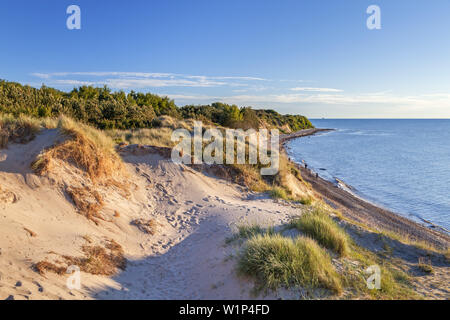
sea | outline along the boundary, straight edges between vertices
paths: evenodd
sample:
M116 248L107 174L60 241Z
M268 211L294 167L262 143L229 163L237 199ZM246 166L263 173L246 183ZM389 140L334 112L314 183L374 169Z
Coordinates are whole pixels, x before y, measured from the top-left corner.
M287 145L289 156L298 163L306 162L308 166L322 177L333 182L341 181L351 187L350 191L370 202L426 225L436 225L450 231L450 120L426 119L421 120L403 119L311 119L312 124L318 128L327 128L336 130L291 140Z

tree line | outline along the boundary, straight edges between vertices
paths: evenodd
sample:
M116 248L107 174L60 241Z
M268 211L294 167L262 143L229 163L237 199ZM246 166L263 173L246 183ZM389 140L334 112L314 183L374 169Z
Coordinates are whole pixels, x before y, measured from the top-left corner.
M147 128L159 126L158 116L166 115L180 119L195 119L227 127L248 129L249 128L258 128L264 123L272 127L282 128L288 125L292 131L313 127L306 117L298 115L282 115L273 110L255 110L249 107L239 107L218 102L207 105L189 105L179 108L172 99L149 93L118 91L114 92L106 86L102 87L82 86L67 92L48 87L44 85L39 89L18 83L0 80L0 112L18 116L22 114L37 117L56 117L63 114L101 129L124 129Z

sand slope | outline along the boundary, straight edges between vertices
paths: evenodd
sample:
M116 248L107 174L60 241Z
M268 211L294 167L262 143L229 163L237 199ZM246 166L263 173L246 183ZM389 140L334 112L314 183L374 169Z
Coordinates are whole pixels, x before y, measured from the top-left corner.
M34 174L29 166L41 151L63 139L56 130L45 130L28 144L12 144L6 149L0 150L0 299L252 299L253 283L238 276L235 271L237 246L225 244L238 225L278 226L285 223L293 216L300 215L303 208L299 205L293 206L284 201L278 202L260 194L254 194L239 186L181 165L174 164L154 148L124 147L121 153L126 165L130 194L126 194L114 185L95 186L105 201L101 213L104 219L97 224L80 214L65 191L70 186L81 186L91 184L81 171L67 163L59 163L52 174L41 177ZM32 268L34 264L42 260L58 263L63 255L79 257L83 255L82 246L101 244L111 239L122 245L128 264L126 269L112 276L97 276L81 272L81 290L69 290L66 285L69 274L58 275L48 272L42 276ZM450 297L448 261L439 256L431 256L436 275L424 275L417 267L417 258L428 253L392 239L388 244L392 251L389 255L415 277L415 290L428 298L446 299ZM380 240L378 235L353 225L344 226L358 244L374 252L382 252L387 244ZM154 235L143 232L131 222L137 219L152 220L156 222L156 231ZM301 298L301 290L280 290L262 298Z
M61 139L56 130L46 130L34 140L25 145L12 144L6 149L0 151L0 244L0 299L89 299L93 298L114 299L229 299L252 298L251 292L252 284L237 277L234 268L235 262L227 260L237 250L231 246L225 246L225 240L239 224L277 225L287 221L290 216L300 214L299 209L248 193L240 187L176 164L153 153L137 155L123 154L132 186L131 196L127 199L117 189L104 187L99 190L105 200L105 206L102 212L106 220L97 225L78 213L61 187L61 183L73 183L81 179L73 168L61 166L58 176L68 175L62 182L54 177L37 177L29 167L38 153ZM113 277L98 276L82 273L82 290L68 290L65 283L68 276L49 273L40 276L31 266L41 260L57 261L60 255L82 256L81 248L86 242L86 235L93 243L99 243L105 239L113 239L122 246L129 261L127 269ZM156 219L157 231L155 235L145 234L130 223L136 219Z

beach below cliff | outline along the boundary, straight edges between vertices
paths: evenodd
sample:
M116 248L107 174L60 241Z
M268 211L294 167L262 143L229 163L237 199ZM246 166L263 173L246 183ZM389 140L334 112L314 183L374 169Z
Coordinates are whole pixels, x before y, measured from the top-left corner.
M319 172L314 172L311 168L305 167L305 163L295 163L296 167L301 170L302 176L305 180L324 201L332 207L339 210L346 216L355 221L375 230L396 233L404 236L409 239L417 241L423 241L444 249L448 248L450 243L450 236L444 231L433 229L406 218L394 212L376 205L364 199L349 191L352 187L347 185L342 181L337 181L334 183L326 179L320 177ZM286 144L293 139L310 136L322 132L333 131L333 129L327 129L313 128L281 136L281 140L283 152L289 153L286 149Z

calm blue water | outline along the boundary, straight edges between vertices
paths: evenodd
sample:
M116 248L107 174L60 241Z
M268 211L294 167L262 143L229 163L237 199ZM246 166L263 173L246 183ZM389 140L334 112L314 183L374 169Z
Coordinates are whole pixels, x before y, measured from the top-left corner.
M336 131L309 137L292 140L288 145L291 157L298 162L304 161L323 177L334 181L335 176L356 189L356 193L370 201L416 220L421 217L450 230L450 120L311 120L317 128L336 128Z

